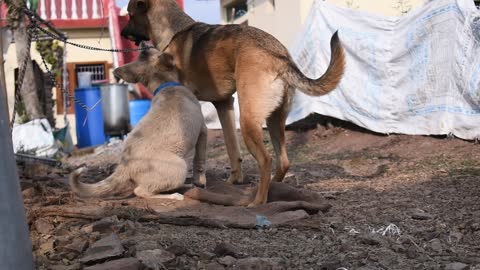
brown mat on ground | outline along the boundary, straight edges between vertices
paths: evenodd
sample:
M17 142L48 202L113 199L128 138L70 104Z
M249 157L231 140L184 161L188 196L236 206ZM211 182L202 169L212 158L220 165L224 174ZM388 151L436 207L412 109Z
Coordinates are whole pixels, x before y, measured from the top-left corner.
M256 189L250 185L231 185L221 181L210 181L207 189L193 188L185 193L186 200L177 202L161 200L147 200L136 198L126 200L99 202L95 200L78 201L73 204L49 206L34 210L33 215L54 216L61 216L90 219L99 219L110 216L116 215L120 218L132 219L179 225L193 225L210 227L253 228L259 225L280 226L292 221L302 219L319 212L326 212L331 207L319 194L307 190L299 189L283 183L272 183L269 191L268 204L252 208L242 206L248 204L255 194Z

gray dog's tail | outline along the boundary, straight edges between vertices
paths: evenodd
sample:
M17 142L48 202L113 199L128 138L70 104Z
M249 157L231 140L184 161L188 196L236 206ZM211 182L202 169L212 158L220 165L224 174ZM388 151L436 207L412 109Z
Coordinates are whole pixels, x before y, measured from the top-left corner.
M330 41L331 53L330 63L325 73L319 79L310 79L303 74L293 62L289 63L288 70L285 77L286 81L291 85L296 87L301 91L311 96L319 96L327 94L337 87L344 73L345 62L344 51L338 36L338 31L335 32Z
M133 184L130 180L127 174L125 174L123 168L117 168L114 173L107 178L99 182L94 184L90 184L82 183L78 180L79 176L87 169L83 168L79 168L70 174L69 181L70 186L73 192L78 196L84 198L93 198L116 199L121 199L129 197L133 194Z

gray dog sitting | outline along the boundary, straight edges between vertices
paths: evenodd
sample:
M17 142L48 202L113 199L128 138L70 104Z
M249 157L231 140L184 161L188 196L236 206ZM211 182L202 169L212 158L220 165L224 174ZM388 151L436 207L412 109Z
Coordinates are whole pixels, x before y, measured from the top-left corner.
M115 199L134 195L145 198L157 198L183 200L183 195L177 193L165 195L159 193L176 190L184 185L188 170L186 159L189 153L195 149L193 172L195 184L206 185L205 170L205 161L207 130L198 100L190 90L178 83L179 79L172 55L162 53L155 49L150 49L141 53L136 61L118 68L114 70L114 75L128 82L144 84L154 95L151 108L149 112L132 131L126 139L120 163L113 174L107 178L95 184L80 183L78 179L84 168L74 171L70 176L70 185L75 194L81 197L91 197Z

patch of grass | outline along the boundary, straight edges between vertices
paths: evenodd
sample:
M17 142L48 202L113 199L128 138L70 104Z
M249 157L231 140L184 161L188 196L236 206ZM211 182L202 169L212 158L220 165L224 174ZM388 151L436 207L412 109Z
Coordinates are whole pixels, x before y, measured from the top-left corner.
M324 160L354 160L358 161L365 160L378 160L399 161L400 159L401 158L397 156L392 154L385 155L385 154L378 153L374 151L371 149L365 148L364 150L358 151L353 152L351 151L342 152L326 155L321 159Z
M465 159L461 161L460 166L457 167L450 170L449 169L449 174L452 176L480 176L480 164L475 160L469 159Z

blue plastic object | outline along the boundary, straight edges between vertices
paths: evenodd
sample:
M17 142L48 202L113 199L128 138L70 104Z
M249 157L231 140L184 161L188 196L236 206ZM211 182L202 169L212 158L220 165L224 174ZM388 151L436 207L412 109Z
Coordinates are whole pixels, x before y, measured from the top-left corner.
M139 121L143 118L143 116L147 114L151 106L151 101L147 99L145 100L132 100L129 102L130 114L130 123L133 127L137 125Z
M77 102L75 102L76 133L77 137L77 146L80 148L104 144L105 142L104 126L103 119L100 88L96 87L89 87L87 88L79 88L75 89L75 99L85 105L90 110L86 110Z
M255 227L258 228L264 229L269 227L273 224L267 219L267 217L259 215L256 215L256 220Z

